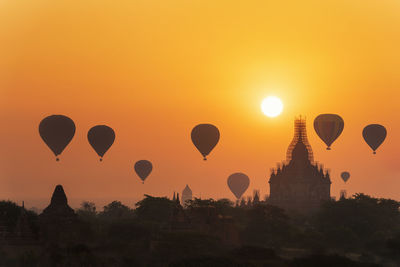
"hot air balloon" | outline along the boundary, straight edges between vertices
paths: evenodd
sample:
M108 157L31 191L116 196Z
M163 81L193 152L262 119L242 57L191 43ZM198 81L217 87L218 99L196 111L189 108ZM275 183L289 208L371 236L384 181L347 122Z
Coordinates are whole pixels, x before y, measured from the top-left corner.
M103 157L106 152L107 152L114 142L115 138L115 133L113 129L105 125L98 125L91 128L88 133L88 140L90 144L96 152L100 157L101 162Z
M338 115L334 114L322 114L318 116L317 116L314 121L314 128L317 134L323 141L327 146L327 150L328 150L332 149L330 147L335 140L339 137L343 130L344 126L344 122L342 118Z
M147 160L140 160L136 162L134 167L135 171L142 181L144 184L145 179L148 177L151 172L153 167L151 162Z
M379 146L383 143L387 135L387 132L384 126L377 124L370 124L363 129L363 137L366 142L371 148L373 150L373 154L376 154L376 151Z
M48 147L52 150L56 157L56 160L59 161L58 155L60 155L73 138L75 133L75 125L73 121L69 118L63 115L52 115L45 118L40 122L39 127L39 133L41 137Z
M217 127L213 125L209 124L199 124L192 129L191 136L192 142L202 155L204 160L207 160L206 157L213 149L217 144L219 140L220 136L220 133Z
M346 171L345 171L341 173L341 177L342 179L346 184L347 181L350 177L350 173Z
M250 182L249 177L246 175L242 173L235 173L231 175L228 178L227 182L228 186L233 194L235 195L237 199L240 199L249 186Z

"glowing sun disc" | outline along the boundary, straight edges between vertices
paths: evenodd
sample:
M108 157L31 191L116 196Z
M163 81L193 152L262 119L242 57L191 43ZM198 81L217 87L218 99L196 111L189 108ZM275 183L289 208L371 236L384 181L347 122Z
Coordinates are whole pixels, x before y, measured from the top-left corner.
M262 101L261 106L262 111L266 116L271 117L275 117L282 113L283 108L283 104L281 100L277 97L273 96L269 96Z

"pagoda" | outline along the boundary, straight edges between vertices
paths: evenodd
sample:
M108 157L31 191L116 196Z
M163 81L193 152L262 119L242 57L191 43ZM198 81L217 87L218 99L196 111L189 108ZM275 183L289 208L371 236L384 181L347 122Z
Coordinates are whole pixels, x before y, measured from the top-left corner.
M268 203L285 209L289 213L298 213L307 214L316 211L324 201L330 200L330 188L331 184L329 172L321 165L314 163L313 154L311 147L307 139L306 126L306 120L300 117L294 120L294 137L287 151L286 163L278 164L277 168L272 169L269 180L270 188L270 195Z
M53 193L49 206L43 210L42 214L39 215L39 220L41 233L41 237L47 241L56 242L65 242L76 237L76 230L78 225L78 221L77 216L72 208L68 205L68 201L62 185L57 185Z

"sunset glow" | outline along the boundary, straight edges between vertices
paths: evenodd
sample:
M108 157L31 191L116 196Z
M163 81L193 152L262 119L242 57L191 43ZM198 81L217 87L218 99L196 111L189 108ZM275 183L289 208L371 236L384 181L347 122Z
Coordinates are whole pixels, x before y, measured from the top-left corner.
M316 159L331 171L332 195L337 197L344 184L339 174L345 170L353 174L345 186L349 195L360 191L374 196L400 199L400 107L400 6L398 1L325 1L317 0L295 1L214 1L211 6L210 1L122 1L117 4L113 1L21 1L3 0L0 5L0 121L0 197L43 208L49 203L47 198L57 184L62 184L74 208L83 200L93 200L99 207L116 198L131 206L145 194L170 197L174 191L180 191L188 184L196 197L233 198L225 182L230 173L244 172L251 180L247 193L259 188L261 197L270 193L266 178L270 169L286 158L286 151L293 137L293 119L300 115L306 118L308 139ZM64 114L76 123L76 136L63 152L58 163L39 135L38 126L41 120L52 114ZM321 113L340 114L346 124L343 132L329 152L314 130L312 121ZM209 123L217 126L221 133L220 142L205 162L190 140L191 128L200 123ZM108 125L115 130L115 141L100 165L98 157L88 142L87 133L95 125ZM363 140L362 131L365 126L374 123L385 125L388 132L386 139L375 156ZM143 185L134 171L135 161L149 159L154 166L151 175ZM284 107L282 114L280 104L266 105L261 111L260 104L270 94L282 99ZM263 114L275 116L280 113L276 119L269 119Z

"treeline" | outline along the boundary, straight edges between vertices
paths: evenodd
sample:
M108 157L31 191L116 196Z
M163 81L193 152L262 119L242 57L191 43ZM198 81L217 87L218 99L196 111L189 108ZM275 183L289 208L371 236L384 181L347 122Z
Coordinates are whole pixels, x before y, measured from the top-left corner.
M0 266L41 266L41 260L46 257L53 266L398 266L400 262L400 203L394 200L375 198L362 194L357 194L350 198L327 202L321 207L320 211L310 216L287 214L281 209L263 202L246 207L237 207L230 200L197 199L187 202L184 208L174 201L165 198L146 196L132 209L117 200L105 206L102 211L98 211L94 203L84 201L76 213L80 223L79 236L72 242L51 244L41 239L37 213L28 212L29 223L37 235L36 247L25 248L19 253L11 253L4 248L0 249ZM21 208L11 202L2 201L0 205L0 221L9 233L14 230Z

